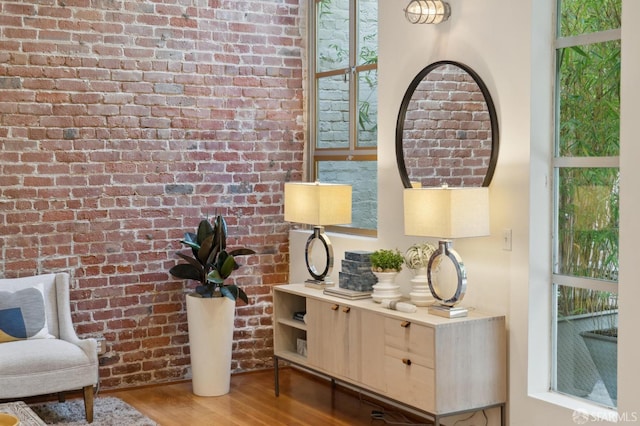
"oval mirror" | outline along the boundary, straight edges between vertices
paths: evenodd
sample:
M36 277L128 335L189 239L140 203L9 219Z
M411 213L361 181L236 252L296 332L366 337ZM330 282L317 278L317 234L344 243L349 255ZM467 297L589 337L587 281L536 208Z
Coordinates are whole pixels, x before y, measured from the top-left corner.
M488 186L493 176L498 156L499 137L497 117L492 99L486 86L479 76L466 65L453 61L440 61L427 66L413 79L403 98L396 125L396 153L398 169L405 188L441 186L445 184L452 187L475 186Z

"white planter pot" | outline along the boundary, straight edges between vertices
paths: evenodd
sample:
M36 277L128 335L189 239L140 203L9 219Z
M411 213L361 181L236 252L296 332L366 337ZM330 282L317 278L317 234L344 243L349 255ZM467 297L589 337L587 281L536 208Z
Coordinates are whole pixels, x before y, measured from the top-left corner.
M436 301L431 292L428 283L427 267L423 267L414 271L415 276L411 281L412 288L409 294L411 302L415 305L420 307L433 305Z
M201 298L188 294L186 298L192 373L192 380L193 392L200 396L217 396L227 394L230 388L231 364L234 325L235 307L235 302L226 297L212 298Z
M399 272L377 272L373 271L378 281L373 287L372 299L376 302L381 303L383 300L396 301L401 299L402 295L399 290L399 285L395 285L395 279Z

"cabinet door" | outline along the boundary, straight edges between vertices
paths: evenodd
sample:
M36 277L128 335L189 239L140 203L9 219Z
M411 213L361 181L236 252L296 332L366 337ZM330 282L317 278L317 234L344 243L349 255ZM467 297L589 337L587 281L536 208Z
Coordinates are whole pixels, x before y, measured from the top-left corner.
M310 365L338 378L342 377L357 381L360 379L360 311L349 306L336 303L319 301L314 299L307 299L307 347L308 361Z
M384 331L385 317L377 313L369 311L361 311L361 346L362 366L361 377L362 383L369 387L382 393L387 392L387 380L385 376L385 335Z

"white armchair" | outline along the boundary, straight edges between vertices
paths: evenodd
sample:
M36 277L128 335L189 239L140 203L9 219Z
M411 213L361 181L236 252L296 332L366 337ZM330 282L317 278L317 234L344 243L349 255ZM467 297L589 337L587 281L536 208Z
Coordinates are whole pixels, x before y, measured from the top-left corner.
M86 418L88 422L93 422L93 388L98 382L98 370L97 343L95 339L79 339L76 334L71 319L69 293L69 275L65 273L58 273L11 279L0 279L0 314L4 302L4 317L0 315L0 376L0 399L15 399L32 396L50 394L61 394L67 391L83 389ZM15 313L15 308L7 308L8 300L15 299L15 303L24 305L27 293L21 290L34 288L40 290L43 296L46 324L46 328L30 338L12 339L19 333L14 330L24 330L22 322L17 326L6 318ZM34 322L33 317L38 315L37 308L30 307L22 310L24 316L23 323ZM29 297L33 296L33 290L28 290ZM47 334L48 329L49 338L41 338ZM3 317L5 327L3 332L2 323ZM6 334L7 329L14 333Z

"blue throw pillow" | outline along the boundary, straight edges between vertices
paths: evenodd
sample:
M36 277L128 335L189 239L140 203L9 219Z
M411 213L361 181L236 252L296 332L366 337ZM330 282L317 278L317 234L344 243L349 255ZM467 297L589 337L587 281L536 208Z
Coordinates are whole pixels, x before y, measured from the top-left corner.
M49 338L54 337L49 334L47 325L43 293L43 287L41 284L35 287L29 288L13 292L0 291L0 343L18 340L37 338Z
M25 324L21 309L19 308L8 308L6 309L0 309L0 342L23 339L27 339L27 333Z

